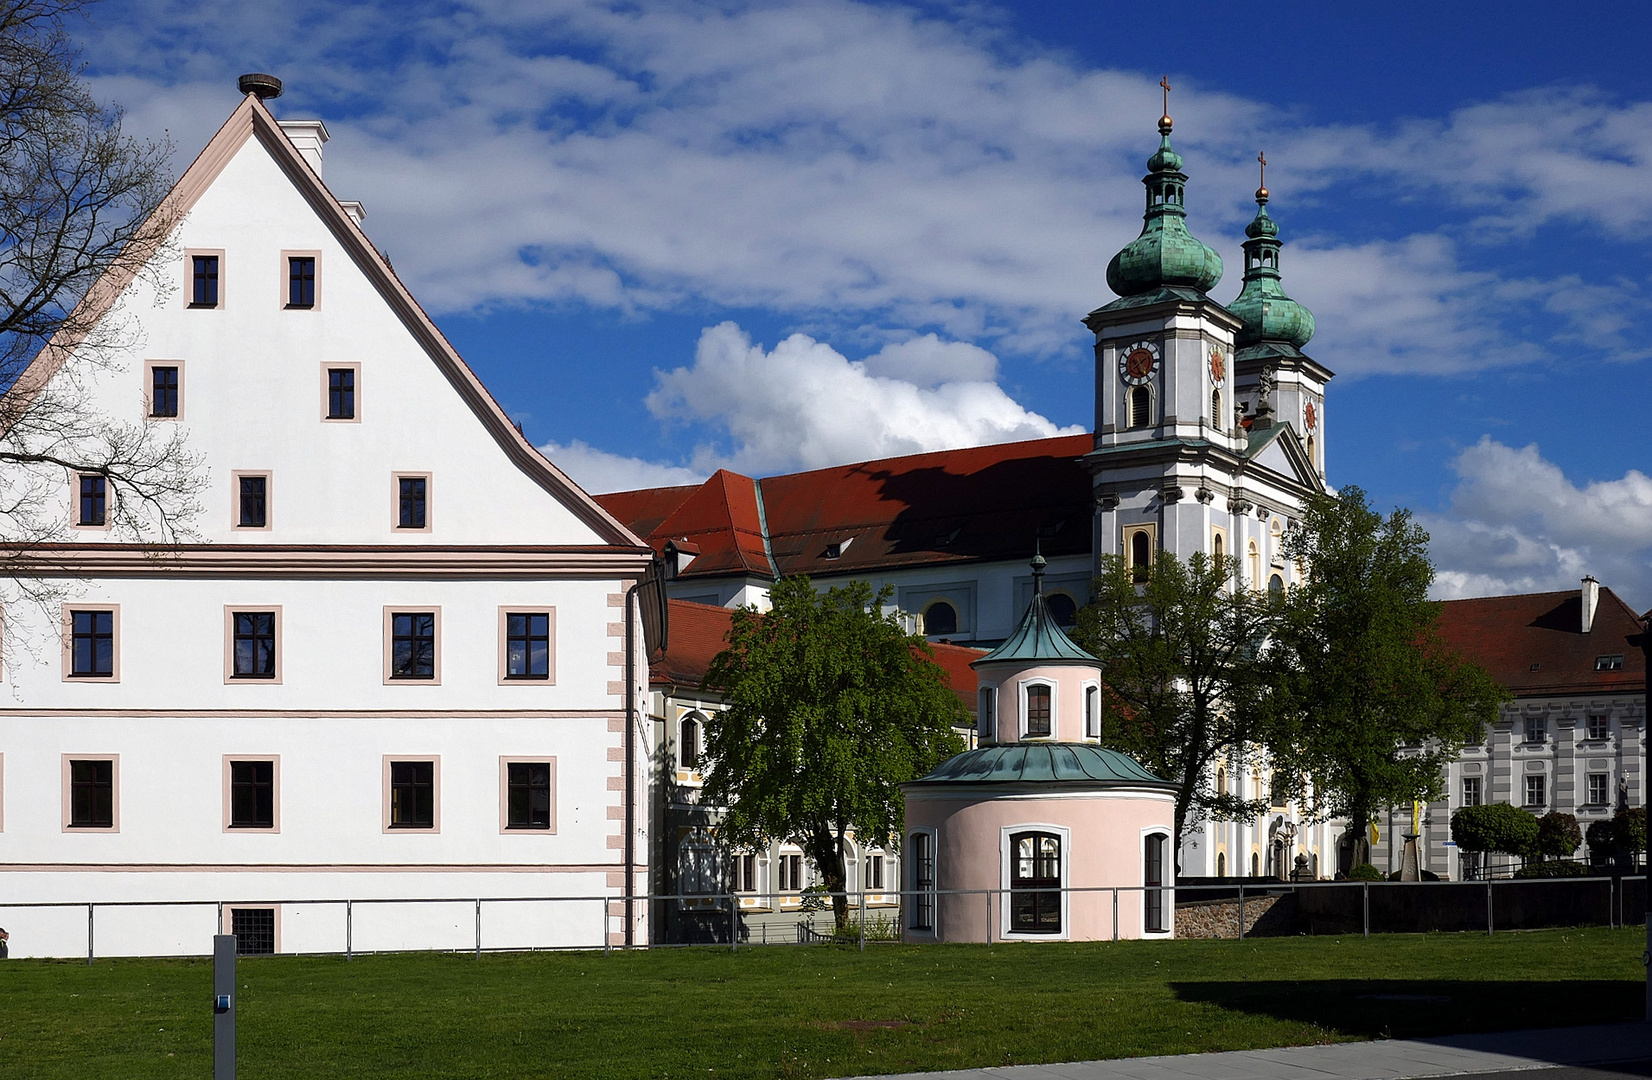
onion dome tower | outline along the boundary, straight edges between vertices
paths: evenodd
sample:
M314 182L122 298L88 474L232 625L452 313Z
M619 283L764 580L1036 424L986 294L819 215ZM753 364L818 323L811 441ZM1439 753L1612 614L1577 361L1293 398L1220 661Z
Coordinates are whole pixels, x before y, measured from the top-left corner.
M1314 318L1307 308L1287 296L1282 288L1279 261L1281 246L1277 225L1268 214L1269 190L1261 185L1254 194L1259 210L1246 229L1247 239L1244 243L1245 265L1242 292L1227 307L1244 322L1235 336L1235 345L1242 350L1263 342L1278 343L1298 352L1312 337L1315 329ZM1260 156L1265 170L1265 154Z
M1218 283L1223 273L1223 264L1219 254L1190 234L1186 228L1185 188L1188 177L1182 170L1182 158L1171 147L1172 118L1166 113L1159 118L1160 147L1147 163L1149 174L1142 179L1147 193L1142 233L1113 257L1106 271L1107 286L1122 297L1136 297L1168 287L1181 287L1205 293Z

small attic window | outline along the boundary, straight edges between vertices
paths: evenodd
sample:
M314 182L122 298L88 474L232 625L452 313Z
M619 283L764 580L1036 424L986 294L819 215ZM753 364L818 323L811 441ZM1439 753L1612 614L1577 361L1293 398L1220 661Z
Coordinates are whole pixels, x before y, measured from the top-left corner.
M1534 662L1530 664L1529 671L1535 671L1539 670L1540 666L1540 662Z
M1596 656L1595 671L1614 671L1621 670L1623 666L1623 658L1622 654Z
M853 536L827 544L824 553L824 557L829 560L835 560L841 557L853 542Z

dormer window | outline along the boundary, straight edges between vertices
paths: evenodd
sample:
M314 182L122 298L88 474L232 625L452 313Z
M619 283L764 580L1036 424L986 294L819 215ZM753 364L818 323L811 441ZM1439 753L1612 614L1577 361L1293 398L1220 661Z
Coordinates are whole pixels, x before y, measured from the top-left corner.
M1024 738L1049 738L1052 733L1052 687L1045 684L1035 684L1025 687L1025 713Z
M1623 666L1623 657L1620 653L1613 655L1607 655L1597 656L1595 664L1595 671L1614 671L1621 670Z

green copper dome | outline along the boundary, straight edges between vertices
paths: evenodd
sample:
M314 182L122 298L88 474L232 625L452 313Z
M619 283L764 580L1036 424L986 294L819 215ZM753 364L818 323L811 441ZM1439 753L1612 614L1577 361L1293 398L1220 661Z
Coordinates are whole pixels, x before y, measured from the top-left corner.
M1285 343L1298 350L1311 339L1315 330L1315 320L1310 311L1284 294L1280 279L1278 227L1267 213L1268 190L1264 186L1255 193L1259 211L1246 230L1244 283L1240 294L1227 308L1244 323L1235 336L1235 345L1241 349L1265 341Z
M1113 257L1107 268L1107 284L1115 293L1125 297L1147 293L1165 286L1182 286L1206 293L1219 282L1224 268L1219 254L1186 231L1184 202L1186 175L1181 171L1182 159L1170 146L1170 123L1168 115L1160 120L1161 146L1148 163L1149 173L1143 180L1147 201L1143 230L1138 237Z
M1152 787L1174 792L1176 786L1152 774L1127 755L1091 744L1034 742L1030 743L989 745L963 752L945 760L927 775L904 786L964 783L1079 783L1098 786Z

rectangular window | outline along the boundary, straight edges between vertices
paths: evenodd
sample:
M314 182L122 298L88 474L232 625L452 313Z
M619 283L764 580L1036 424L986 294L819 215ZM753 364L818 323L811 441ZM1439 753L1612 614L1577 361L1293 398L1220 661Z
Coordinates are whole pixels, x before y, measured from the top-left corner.
M425 476L406 475L397 477L397 528L407 530L425 530L428 526L428 494L429 478Z
M256 908L236 907L228 910L230 927L228 931L236 937L236 955L273 955L276 951L277 928L276 909L269 907Z
M220 306L220 254L194 254L190 256L191 266L191 297L190 306L197 308L215 308Z
M269 498L270 478L268 474L237 474L235 475L236 493L236 527L243 529L265 529L269 527Z
M1031 685L1026 688L1026 714L1025 737L1048 737L1051 733L1051 688L1046 685Z
M981 741L992 741L995 737L997 687L985 686L978 690L978 736Z
M549 761L529 762L514 762L506 762L507 804L506 828L513 830L550 830L552 826L552 766Z
M803 871L802 856L798 854L781 854L777 859L778 875L778 891L784 893L794 893L801 892L803 888Z
M83 678L113 678L115 671L115 614L113 610L75 610L70 612L71 630L71 676Z
M231 677L238 679L275 679L277 675L277 614L273 611L231 611L232 635Z
M1606 806L1609 800L1608 775L1603 773L1589 773L1587 777L1587 804L1591 806Z
M273 760L243 760L230 762L230 829L273 829L275 825L275 764Z
M1085 735L1089 738L1100 738L1100 695L1098 687L1091 686L1085 688Z
M741 893L754 893L758 891L757 857L754 853L739 853L734 856L733 861L734 876L733 891Z
M550 619L548 613L510 612L505 614L506 626L505 678L548 680L550 671Z
M288 266L288 289L287 308L311 308L315 306L316 258L312 256L289 256L287 260Z
M389 761L389 793L388 828L433 830L435 826L435 803L436 797L435 764L433 760Z
M1593 740L1604 740L1608 738L1610 728L1608 715L1590 715L1587 721L1587 738Z
M435 680L437 676L437 613L430 611L418 612L389 612L390 641L388 678L395 680Z
M911 868L911 912L909 925L911 929L927 931L934 929L935 883L934 837L931 833L919 832L910 835L908 864Z
M1595 671L1614 671L1621 670L1623 666L1623 655L1619 654L1598 656L1595 665Z
M1524 742L1528 744L1540 744L1545 742L1546 736L1546 725L1545 720L1539 717L1528 717L1525 722L1524 733Z
M327 420L351 420L355 418L356 369L352 367L327 368L327 391L328 395Z
M89 474L79 474L78 479L78 511L77 524L86 527L105 527L107 523L107 480L103 475Z
M864 885L865 890L880 890L884 888L884 856L880 854L874 854L866 856L866 879Z
M150 364L149 368L150 378L149 417L159 419L177 419L180 415L180 367L176 364Z
M68 824L70 828L113 829L115 822L115 763L113 759L94 759L90 760L70 760L68 766L70 789Z
M1546 806L1545 775L1526 775L1525 780L1525 800L1524 805L1529 808L1540 808Z
M1462 806L1478 806L1482 804L1482 782L1479 776L1464 776L1462 780Z

